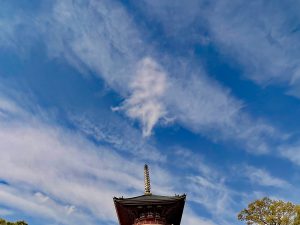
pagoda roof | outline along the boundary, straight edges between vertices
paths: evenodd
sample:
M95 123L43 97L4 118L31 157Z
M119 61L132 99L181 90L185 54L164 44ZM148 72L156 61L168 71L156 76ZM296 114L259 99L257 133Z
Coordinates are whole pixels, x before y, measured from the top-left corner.
M155 195L151 194L149 195L144 195L128 198L122 198L124 197L118 198L114 197L114 201L125 205L133 205L150 204L148 203L155 204L168 204L172 202L176 202L181 200L185 200L186 196L185 194L183 195L167 196Z
M120 225L130 225L134 224L134 219L138 212L138 207L158 206L165 209L166 219L169 224L179 225L181 220L182 215L186 197L186 195L164 196L149 194L143 195L130 198L122 198L124 197L118 198L114 197L114 202L118 217Z

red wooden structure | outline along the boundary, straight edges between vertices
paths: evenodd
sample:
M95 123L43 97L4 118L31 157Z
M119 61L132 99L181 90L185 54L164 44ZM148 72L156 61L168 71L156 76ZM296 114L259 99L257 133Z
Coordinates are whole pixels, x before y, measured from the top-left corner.
M145 194L140 196L129 198L113 198L116 210L120 225L151 225L155 224L160 225L180 225L186 197L186 195L164 196L155 195L151 194L150 189L150 183L149 172L146 164L144 169L145 175Z

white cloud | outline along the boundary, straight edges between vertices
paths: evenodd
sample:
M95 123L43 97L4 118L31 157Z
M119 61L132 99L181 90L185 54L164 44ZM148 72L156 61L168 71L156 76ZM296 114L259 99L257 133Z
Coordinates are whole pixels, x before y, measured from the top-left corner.
M168 159L171 160L175 164L179 164L183 167L181 168L186 168L191 169L196 172L202 174L207 177L219 177L220 175L218 172L206 164L204 157L198 152L193 152L189 149L177 146L172 149L173 154L171 155L175 158Z
M197 215L193 212L188 209L184 212L186 213L183 216L181 224L196 225L215 225L215 223L214 222L207 219L201 217Z
M1 179L6 181L8 185L0 185L1 204L14 210L56 221L63 224L72 224L76 221L80 221L85 224L96 224L96 221L115 221L116 217L112 199L113 196L139 195L143 193L143 163L139 162L138 158L130 157L130 159L120 156L115 150L101 146L97 146L78 134L57 126L52 126L42 123L37 115L33 116L27 113L21 113L17 115L22 120L10 120L0 119L0 162L1 166L0 175ZM153 162L151 168L153 191L167 195L173 192L174 187L169 173ZM20 107L11 100L3 98L4 105L13 105ZM14 113L14 106L11 111L6 111L6 114Z
M50 57L59 57L67 60L69 63L82 71L86 70L95 72L105 80L110 87L124 94L128 91L129 82L135 65L139 60L144 48L144 46L138 31L131 18L121 4L114 1L99 1L90 0L82 4L78 1L56 1L53 5L53 9L41 15L40 19L42 23L37 27L44 36ZM44 23L49 24L46 28Z
M66 209L64 205L54 201L50 199L46 202L40 202L39 199L35 199L36 196L32 195L28 190L20 189L13 188L9 186L0 186L0 191L1 203L7 205L11 208L17 210L17 212L22 212L44 218L45 219L51 219L55 221L60 223L67 224L73 223L77 221L83 221L87 224L93 224L92 219L83 213L79 212L73 215L69 216Z
M189 63L190 59L178 59L169 55L165 55L143 40L143 34L132 18L121 4L113 1L103 1L99 2L92 0L83 5L78 1L66 1L55 1L46 12L42 10L34 15L31 20L23 20L23 31L35 30L45 43L50 57L63 59L84 73L91 71L102 78L107 84L124 98L129 97L123 104L123 108L129 117L137 119L142 123L144 136L149 136L153 127L166 113L182 126L192 131L206 136L213 140L234 141L250 152L259 153L269 152L271 143L285 135L279 132L265 121L259 121L247 114L246 110L241 102L231 95L230 91L206 75L199 65ZM15 29L14 33L19 34L17 27L13 21L9 29ZM155 55L151 59L139 60L149 55ZM148 87L150 80L156 86ZM23 32L21 36L33 32ZM31 21L27 25L26 21Z
M290 144L292 145L287 145L279 147L279 151L280 155L294 163L298 165L300 165L300 148L298 144Z
M300 72L299 47L299 14L300 4L293 2L288 2L276 1L271 4L262 1L256 0L246 3L234 0L224 1L215 0L209 2L192 0L188 2L172 1L171 5L169 0L163 4L159 1L151 1L145 0L140 3L136 3L139 7L150 19L158 22L163 26L164 30L174 43L179 40L186 43L201 43L200 39L209 39L209 42L216 45L221 53L231 57L229 60L234 60L243 66L244 76L264 86L273 83L283 83L291 87L289 93L299 97L299 76ZM182 35L187 31L192 32L188 35Z
M8 182L10 186L1 185L1 194L4 205L17 211L25 212L30 215L36 215L66 224L71 223L69 218L76 214L76 221L83 221L89 217L91 221L85 224L98 224L94 221L110 221L116 219L112 203L112 196L130 196L142 194L143 190L142 164L138 155L129 159L110 148L95 145L80 135L57 126L46 125L39 120L38 115L33 116L26 113L17 114L24 119L9 121L0 119L0 163L3 169L0 173L0 178ZM188 172L186 177L181 175L176 177L177 171L169 172L154 162L150 165L153 184L153 192L165 195L179 191L188 193L188 199L186 211L190 211L194 216L187 215L184 220L188 225L196 223L210 224L214 222L218 224L231 224L234 219L236 203L233 196L244 196L240 191L237 193L226 186L224 176L206 164L204 160L184 149L176 149L176 153L183 161L173 161L184 169L192 169L193 173ZM212 221L196 216L188 202L203 206L212 213ZM3 97L3 101L20 108L17 104ZM7 109L7 114L14 113L13 108L10 113Z
M13 115L17 115L26 113L22 109L13 102L8 100L2 96L0 96L0 117L5 117L9 115L7 114Z
M83 72L92 71L105 80L108 85L123 96L129 96L130 104L123 103L128 112L133 109L132 117L142 120L145 126L144 134L149 134L158 119L168 113L187 129L206 135L213 140L236 140L252 151L265 152L269 150L269 139L278 139L281 135L275 128L262 121L258 121L247 114L243 108L243 104L231 95L230 91L206 76L204 71L194 65L187 63L188 59L177 60L171 56L166 56L167 60L160 57L139 61L148 54L148 45L142 42L137 28L124 8L113 1L89 1L87 6L75 1L56 1L51 13L42 12L37 14L31 25L24 24L41 35L46 43L50 57L61 57ZM32 214L35 208L43 204L39 212L40 215L58 219L79 212L84 216L92 214L97 220L110 220L115 217L111 197L117 194L136 194L143 190L142 177L138 171L142 166L136 159L130 160L118 154L112 149L95 145L80 135L59 127L47 125L31 118L21 123L1 120L0 137L0 161L6 170L0 171L0 176L7 180L14 188L4 188L2 193L9 205ZM205 170L207 174L192 176L183 179L190 194L195 202L225 217L233 215L232 208L232 192L226 187L224 179L219 177L215 178L209 177L210 170L203 167L198 170ZM168 193L175 188L169 173L156 165L153 169L156 179L153 184L160 187L162 193ZM194 215L186 219L187 224L211 224L211 222ZM100 139L108 138L91 126L84 124L85 133L100 134ZM2 108L11 112L19 112L13 103L2 103ZM148 89L148 77L154 82L155 89ZM26 203L36 196L29 210L25 208ZM136 66L140 66L143 76L136 76ZM154 112L153 116L142 117L144 111ZM154 71L155 76L149 76L148 71ZM111 143L119 140L112 136ZM9 29L19 30L12 25ZM153 101L160 107L154 108ZM12 194L17 198L10 201ZM20 23L25 22L29 20L20 20ZM60 223L68 223L61 219ZM67 215L61 216L61 211ZM160 74L157 80L156 74ZM137 107L141 103L142 108Z
M269 4L259 1L253 1L243 4L237 1L216 1L212 8L206 14L213 37L222 49L231 55L236 60L242 64L245 69L245 76L261 84L265 85L271 83L283 82L288 85L291 85L292 89L299 87L299 71L300 65L299 56L299 24L295 21L299 21L299 12L300 5L298 4L277 1L273 4Z
M176 78L170 78L170 87L166 97L166 103L172 114L181 125L197 133L201 133L215 141L220 140L225 141L229 140L240 145L247 151L258 154L270 152L271 148L270 146L274 139L283 140L287 135L279 131L266 121L256 119L247 114L246 109L242 102L231 96L230 91L205 75L205 72L197 71L187 71L191 74L182 73L182 77ZM179 65L177 69L181 73Z
M233 120L240 112L242 104L229 94L230 92L211 79L206 76L205 72L199 69L196 71L180 71L184 69L179 66L175 69L183 73L179 77L170 78L170 86L166 101L170 107L174 109L174 116L182 123L190 128L198 130L210 128L214 127L218 129L231 124Z
M187 199L192 202L200 205L206 209L211 215L212 220L217 224L233 224L237 223L235 215L237 210L241 207L238 199L246 199L242 190L236 190L227 186L225 181L227 177L225 174L221 176L209 175L202 175L201 173L197 173L186 177L185 183L185 187L191 197Z
M35 127L16 126L16 127L2 128L0 132L2 174L0 173L1 178L5 180L11 184L20 188L19 192L25 192L21 187L24 185L44 192L59 199L67 204L74 204L91 210L96 215L104 219L114 218L113 210L110 202L113 195L113 191L103 188L103 184L99 184L100 180L104 179L108 182L115 182L119 174L114 174L106 167L107 173L103 174L105 169L102 161L96 153L81 152L79 147L89 149L89 144L85 145L82 143L72 144L68 142L75 140L67 138L59 138L55 130L41 127ZM46 198L41 199L41 195L36 195L40 203L47 202ZM130 180L130 176L124 174L123 177L127 177L126 182ZM91 164L96 164L93 169ZM111 162L119 163L111 159ZM86 179L89 175L92 179ZM9 203L14 206L13 201ZM94 182L92 177L96 177ZM59 136L67 136L61 134ZM91 157L95 157L94 161ZM27 210L23 207L22 210Z
M271 186L281 188L287 188L291 185L289 183L284 180L271 175L269 172L263 169L256 168L251 166L247 166L246 169L245 174L247 177L253 184L261 186Z
M10 208L15 212L19 211L63 224L72 224L76 221L86 224L97 224L101 221L114 222L116 217L112 199L113 196L128 196L142 194L143 190L143 164L133 157L129 159L118 154L114 150L101 146L97 146L78 134L60 127L47 125L41 122L37 116L33 117L26 114L18 114L23 120L9 121L0 119L0 162L1 166L0 177L9 184L0 185L1 204ZM168 195L176 189L181 189L182 181L175 182L172 174L153 162L151 166L153 193ZM205 224L214 224L208 220L196 215L191 208L187 205L188 214L184 217L187 225L194 225L197 221ZM7 99L11 104L16 104ZM194 190L196 194L200 190Z
M151 135L152 130L155 125L160 119L166 115L166 110L164 105L162 101L162 97L167 88L166 79L167 76L160 66L151 58L147 57L139 62L135 77L131 84L130 83L131 94L124 102L121 107L113 108L116 110L124 110L130 118L139 120L142 124L143 130L143 135L146 137Z
M11 210L6 209L2 208L0 208L0 216L2 216L2 217L14 214L15 213Z
M104 142L109 144L119 151L127 153L144 160L149 160L157 162L162 162L166 159L164 155L157 149L152 145L149 139L145 140L142 136L139 129L133 127L125 120L124 120L114 113L106 114L105 112L101 112L102 117L95 116L83 116L77 113L75 116L73 111L69 116L70 120L79 131L86 136L93 139L97 142Z
M207 44L210 40L205 36L199 35L199 31L203 26L202 24L205 18L201 18L201 21L196 19L201 16L199 10L204 8L207 3L206 1L192 0L186 1L184 2L180 0L165 1L155 0L141 0L133 3L150 21L154 21L160 24L164 30L164 34L172 44L176 43L175 46L184 46L192 44Z
M113 195L119 195L123 192L130 193L125 190L132 189L131 193L142 193L143 187L142 169L138 172L143 165L133 161L129 161L110 150L104 147L98 147L77 134L58 127L54 127L41 123L38 118L28 117L26 113L17 115L24 118L20 121L16 120L12 121L0 120L0 160L1 168L0 175L1 179L6 181L10 185L0 185L1 203L10 207L33 215L37 214L46 218L50 218L65 224L71 224L68 215L75 213L74 220L83 221L87 224L95 224L89 220L85 221L91 213L93 219L114 221L115 215L112 202Z
M210 211L214 210L214 214L219 215L225 215L225 211L230 209L232 207L225 207L231 204L229 199L230 199L229 193L227 189L224 184L223 178L215 178L213 177L211 178L198 175L188 177L188 190L193 196L191 200L203 205Z

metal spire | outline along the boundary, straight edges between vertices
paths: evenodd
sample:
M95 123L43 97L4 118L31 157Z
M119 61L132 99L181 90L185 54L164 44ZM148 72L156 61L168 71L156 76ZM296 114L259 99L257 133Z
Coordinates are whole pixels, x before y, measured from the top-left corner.
M144 179L145 189L145 193L143 194L147 195L151 195L151 190L150 179L148 166L146 163L144 166Z

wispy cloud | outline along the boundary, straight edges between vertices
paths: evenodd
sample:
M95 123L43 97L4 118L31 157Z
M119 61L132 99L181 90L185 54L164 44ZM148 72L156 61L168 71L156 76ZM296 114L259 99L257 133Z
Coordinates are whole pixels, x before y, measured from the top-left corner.
M215 220L224 222L229 219L232 219L232 215L234 215L234 211L232 203L233 199L233 194L226 186L224 182L224 177L218 178L214 177L210 178L199 174L197 175L188 177L188 183L187 187L189 191L193 197L191 200L205 207L213 215Z
M203 220L195 218L195 220L205 224L207 223L224 224L235 224L236 197L244 198L242 190L237 191L229 187L226 182L229 177L226 172L219 171L214 167L208 164L204 157L199 153L192 152L188 149L180 147L173 149L175 157L170 159L174 165L181 165L181 171L189 171L180 176L178 183L186 185L180 188L188 193L187 200L193 204L199 205L204 208L210 215L210 220ZM191 218L191 224L194 218Z
M197 225L214 225L217 224L212 221L201 217L196 214L188 209L184 211L186 212L185 213L182 219L182 224Z
M167 96L167 104L172 110L173 115L181 125L197 133L203 134L213 140L232 141L243 147L246 150L253 153L267 153L271 151L271 146L275 139L280 140L284 140L286 134L278 130L270 124L262 119L255 119L248 114L242 102L230 94L230 90L226 89L210 78L202 71L189 71L190 74L184 73L185 77L181 79L170 78L170 87ZM175 68L180 71L181 67Z
M143 139L142 135L149 137L161 120L171 118L175 123L188 130L206 137L213 141L237 143L239 147L253 153L263 153L278 152L273 148L275 144L286 141L287 134L263 119L254 116L247 112L247 105L234 96L229 89L210 77L195 58L187 58L174 56L156 47L155 40L144 38L143 30L120 2L111 0L97 1L93 0L81 1L50 1L32 13L21 10L12 17L1 17L0 47L13 48L18 54L31 48L37 39L44 46L50 58L71 65L84 75L93 75L104 81L106 85L118 95L118 99L123 99L118 108L129 118L141 122L142 134L118 113L113 114L121 117L107 117L97 120L92 117L70 113L68 120L72 125L72 130L50 122L45 123L38 115L29 113L23 105L0 95L0 163L3 168L0 172L1 179L7 181L8 185L0 185L1 203L13 210L50 219L63 224L75 223L71 218L84 224L115 223L115 214L111 197L115 195L136 195L142 193L142 162L150 160L152 165L154 191L167 195L176 190L187 192L191 198L187 201L186 214L182 220L188 225L201 224L234 224L237 202L249 200L249 196L263 196L263 192L246 193L229 186L227 182L229 175L218 172L205 163L202 157L184 148L174 150L177 160L153 146L156 137ZM246 76L261 84L273 79L279 79L278 71L282 73L288 68L294 74L282 79L296 86L297 80L296 72L298 61L290 62L292 56L290 48L283 51L277 42L294 43L294 39L286 38L286 42L271 30L268 37L257 26L258 32L251 33L251 23L241 14L249 9L243 8L237 17L231 15L236 2L225 4L218 1L207 4L192 0L187 3L176 1L172 4L150 1L151 10L170 32L172 39L184 39L179 34L185 32L190 25L198 22L206 17L199 25L206 27L209 41L217 43L223 51L238 59L238 63L245 66ZM260 168L251 168L245 171L251 176L250 182L273 187L277 190L288 184L283 180ZM298 147L287 147L279 154L298 164ZM196 215L191 204L211 212L206 218ZM262 39L258 46L267 50L260 55L260 51L245 44L258 42ZM171 18L165 16L174 9L185 11ZM168 168L170 157L176 168L175 172ZM193 30L193 40L206 40L204 36L198 37ZM266 66L273 63L268 57L273 54L275 58L273 68ZM268 74L266 78L258 77L260 73ZM288 55L287 59L282 59L283 52ZM228 15L228 21L222 21ZM214 18L214 11L219 15ZM113 123L108 125L106 119Z
M5 117L9 115L12 115L24 113L24 111L22 109L12 102L7 100L7 99L1 96L0 97L0 117Z
M245 174L252 184L253 183L254 185L263 186L268 186L280 188L288 188L290 184L286 181L280 178L276 177L272 175L267 171L263 169L256 168L251 166L247 166L245 172Z
M35 30L37 34L43 40L51 58L58 58L71 64L84 74L91 71L105 81L107 85L125 99L121 107L128 116L141 122L144 136L149 136L156 123L168 113L169 118L174 118L174 122L192 131L206 136L213 140L234 141L250 152L259 153L265 153L270 151L272 142L286 135L280 132L270 124L260 119L255 118L248 114L242 102L233 96L230 91L208 76L201 66L189 62L187 58L176 58L162 52L142 38L143 32L121 4L113 1L105 1L99 2L91 0L85 3L75 2L69 1L56 1L51 4L48 11L40 11L34 14L30 20L24 20L22 25L24 28L20 32L14 22L5 21L10 24L9 29L14 29L13 36L26 36L28 31ZM148 89L149 82L154 86ZM23 20L18 20L21 24ZM9 40L14 40L10 36Z
M166 80L166 74L162 69L153 59L148 57L139 62L135 77L133 81L130 85L132 92L130 96L124 102L121 107L115 107L114 110L124 110L125 112L130 118L139 120L142 124L143 130L143 135L146 137L150 135L153 127L159 120L166 115L166 110L164 105L162 101L162 98L167 87Z
M286 145L282 145L284 146L279 147L279 154L285 158L298 165L300 165L300 147L298 143L293 143L295 144Z
M142 171L143 165L138 158L128 158L119 154L114 150L100 145L96 145L78 133L58 126L43 123L37 115L33 116L28 113L21 113L16 116L24 119L10 121L0 118L0 142L1 146L0 157L1 169L0 176L7 184L0 184L1 204L10 208L15 211L21 212L64 224L69 224L78 221L87 224L96 224L100 221L114 223L116 217L112 197L121 195L130 196L141 194L143 189L143 175ZM152 162L151 172L154 178L153 183L156 193L168 195L175 189L171 174L160 166ZM17 106L16 102L6 99L11 104ZM13 113L13 111L6 111L6 114ZM194 219L200 220L196 215Z
M107 114L103 111L101 117L88 115L82 116L77 114L75 115L73 111L69 116L69 120L75 126L77 130L85 136L92 139L98 143L104 143L108 144L116 149L121 152L126 152L126 154L129 154L144 160L148 160L158 162L162 162L166 160L165 156L156 148L151 143L149 139L145 140L141 134L139 129L133 127L127 122L129 121L124 120L114 113Z
M0 119L1 166L0 177L9 184L0 185L1 203L11 208L57 221L64 224L70 224L70 218L90 224L95 224L91 219L85 220L90 217L96 220L113 220L115 213L112 203L112 196L124 193L136 193L143 190L142 173L139 174L137 168L142 168L142 164L132 161L128 161L110 149L102 146L98 147L78 134L64 129L60 127L47 125L43 123L36 117L21 113L17 117L24 117L21 121ZM6 102L15 103L6 98ZM6 114L13 113L7 110Z
M238 1L221 1L217 0L208 2L206 1L191 1L184 3L177 1L172 5L167 3L163 4L159 1L150 1L144 0L143 4L137 3L141 10L150 18L158 22L164 27L164 31L172 38L173 43L181 39L187 43L199 43L201 39L208 39L210 43L216 45L219 51L226 54L230 59L240 64L244 72L244 76L262 85L282 83L290 87L289 93L299 96L299 50L300 46L298 41L300 33L299 30L299 12L300 5L292 1L288 2L276 1L272 2L272 4L260 1L252 1L245 4ZM193 34L188 36L182 34L188 30ZM196 41L190 38L197 37ZM253 19L253 15L258 15L254 18ZM172 11L172 17L169 15ZM148 7L144 7L145 3Z
M299 29L299 16L298 12L300 5L295 3L276 1L271 4L258 1L253 1L246 4L241 4L237 1L216 1L211 10L206 14L208 19L212 35L216 42L220 44L219 47L231 55L233 59L240 63L245 70L245 76L263 85L271 83L283 83L290 86L290 93L299 96L298 88L299 86L299 50L300 46L298 41L300 36ZM253 14L258 15L253 19Z
M26 190L19 190L15 188L8 186L0 186L1 203L10 207L18 211L25 212L29 214L38 216L47 219L51 219L58 222L65 224L69 224L70 221L85 221L89 224L93 224L92 219L83 213L79 211L70 216L69 216L68 212L67 205L61 204L49 198L45 201L40 200L39 196L33 195Z
M121 4L116 1L104 1L100 2L91 0L81 4L80 1L68 1L55 1L50 11L40 15L41 24L37 24L37 28L44 36L50 57L62 58L81 71L92 71L103 78L110 87L124 94L127 93L130 81L133 76L133 71L137 62L143 54L145 47L141 38L138 30L133 21Z
M15 213L11 210L6 209L2 208L0 208L0 216L2 216L2 217L14 214Z
M0 185L1 204L14 210L24 212L30 215L34 215L64 224L69 224L72 219L93 225L105 221L113 224L116 217L112 202L112 196L133 196L142 193L143 188L142 165L138 156L129 158L108 147L94 144L79 133L58 126L43 123L37 115L33 116L28 113L21 113L17 115L24 118L20 120L8 121L1 118L0 141L1 145L0 160L3 170L0 171L0 177L8 183L8 185ZM211 224L233 224L236 207L236 197L244 199L246 198L241 190L237 191L228 187L226 183L226 175L219 172L207 165L201 156L194 155L189 150L177 148L175 155L180 156L182 161L173 161L181 166L179 171L171 171L153 162L151 168L151 172L153 179L153 192L168 195L176 191L186 192L189 196L186 209L187 213L183 218L187 225L192 225L196 223ZM210 220L196 214L190 204L198 204L212 213ZM263 177L267 185L281 185L280 181L270 175ZM6 102L19 108L18 104L4 97ZM256 177L267 174L255 171ZM177 177L177 173L184 173ZM11 113L8 109L6 114Z

